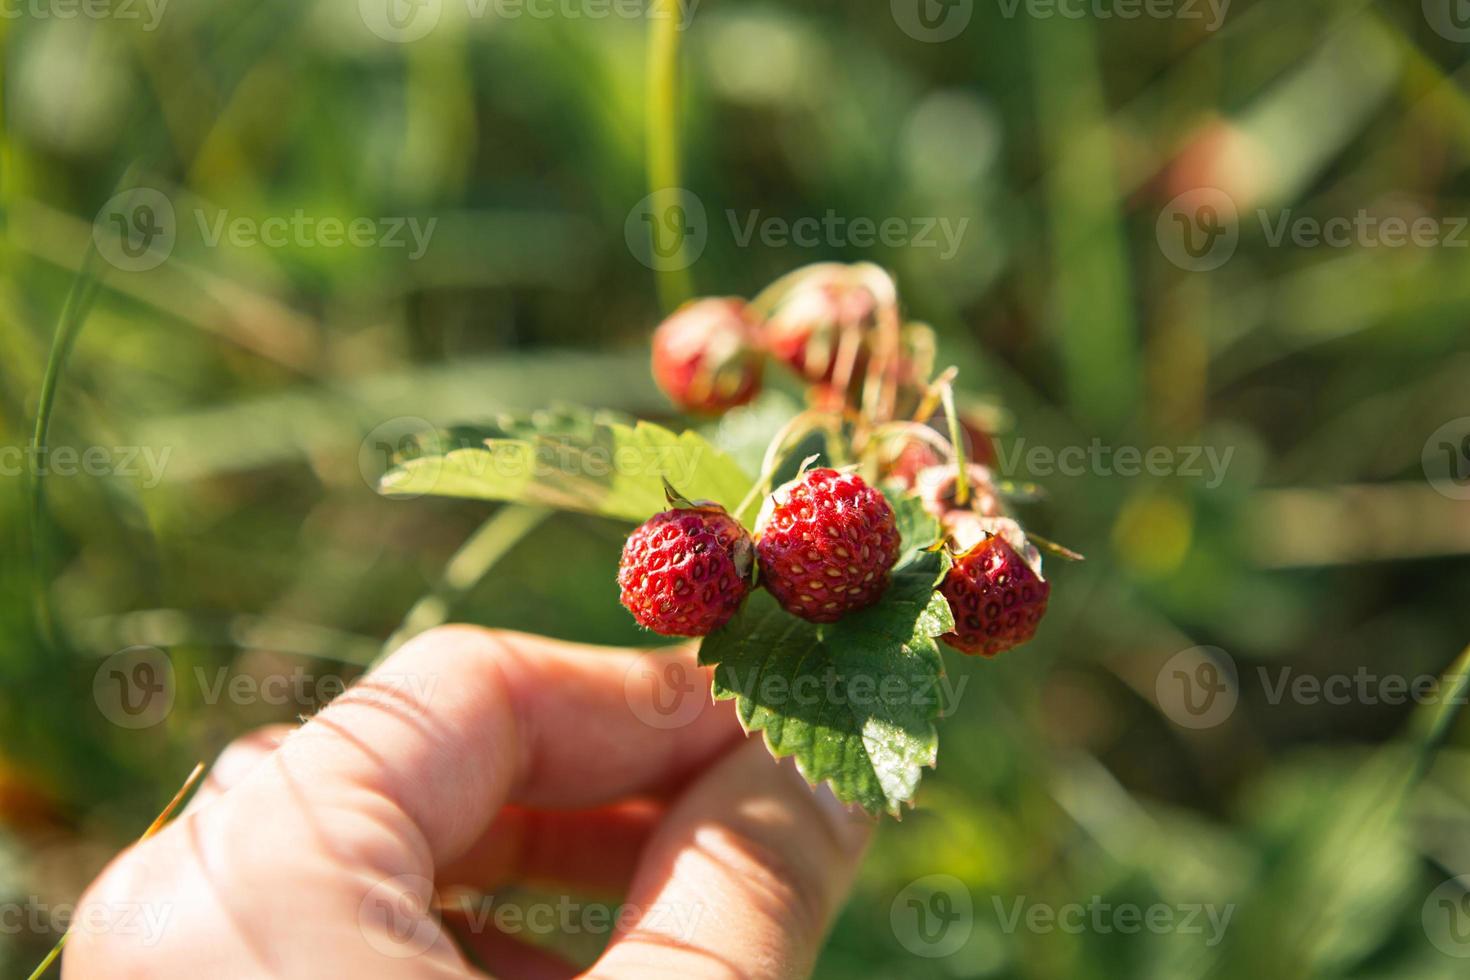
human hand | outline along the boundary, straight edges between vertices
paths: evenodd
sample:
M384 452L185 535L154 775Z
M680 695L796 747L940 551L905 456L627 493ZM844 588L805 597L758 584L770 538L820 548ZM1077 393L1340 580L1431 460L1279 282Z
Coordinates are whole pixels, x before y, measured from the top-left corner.
M433 893L460 887L488 892L513 881L625 896L626 910L591 974L605 978L806 976L865 849L872 821L839 805L825 788L814 792L789 764L774 764L757 737L743 738L729 703L702 703L687 725L665 730L641 722L625 695L625 679L640 658L656 666L673 659L694 670L692 651L652 653L597 649L470 627L445 627L419 636L302 727L247 735L228 748L180 819L120 856L89 889L78 908L77 923L121 907L152 909L168 918L153 942L102 930L75 929L63 959L64 978L479 977L471 958L509 980L576 975L577 968L450 904L435 915Z

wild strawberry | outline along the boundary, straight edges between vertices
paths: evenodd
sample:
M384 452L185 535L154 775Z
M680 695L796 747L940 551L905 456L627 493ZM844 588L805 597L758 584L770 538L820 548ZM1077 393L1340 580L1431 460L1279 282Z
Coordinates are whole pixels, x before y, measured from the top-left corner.
M845 349L851 351L852 362L844 368L846 375L861 377L867 362L866 337L876 324L877 304L870 290L833 276L816 276L796 287L775 309L765 327L766 343L773 356L788 363L799 374L812 382L831 382L838 371Z
M912 438L905 442L900 450L888 465L888 476L910 489L914 488L916 478L921 471L944 462L937 449L922 439ZM995 466L996 454L993 439L974 421L962 417L960 425L964 451L967 461L990 467ZM947 439L949 435L946 419L936 418L926 424Z
M947 644L967 654L992 657L1031 640L1046 610L1051 586L1041 577L1039 555L1026 542L1016 522L1002 519L989 522L990 534L958 556L939 589L949 603L955 623L954 631L941 637Z
M887 588L890 571L898 556L901 541L892 508L882 494L856 475L819 467L778 488L765 503L757 523L757 554L763 584L789 613L813 622L829 623L877 601Z
M981 517L1003 517L1004 509L991 472L988 468L977 463L969 463L966 468L969 497L963 506L958 501L958 475L956 466L950 463L926 468L918 473L913 484L913 492L917 494L928 512L941 519L953 511L968 509Z
M641 626L667 636L704 636L728 622L749 592L753 557L751 538L740 524L718 505L701 502L664 511L651 518L629 536L622 554L618 579L621 601Z
M705 298L687 303L665 320L654 332L652 363L654 379L673 402L687 411L714 415L750 401L760 389L764 362L757 319L739 298Z

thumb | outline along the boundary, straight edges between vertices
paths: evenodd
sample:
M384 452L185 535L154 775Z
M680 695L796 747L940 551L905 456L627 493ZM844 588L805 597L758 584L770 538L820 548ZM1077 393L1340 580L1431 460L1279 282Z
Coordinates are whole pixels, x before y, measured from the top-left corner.
M773 762L758 738L752 738L688 788L648 845L628 897L626 924L591 973L602 978L634 978L727 975L754 978L808 977L823 938L850 887L872 831L872 819L842 806L825 786L813 791L790 762Z

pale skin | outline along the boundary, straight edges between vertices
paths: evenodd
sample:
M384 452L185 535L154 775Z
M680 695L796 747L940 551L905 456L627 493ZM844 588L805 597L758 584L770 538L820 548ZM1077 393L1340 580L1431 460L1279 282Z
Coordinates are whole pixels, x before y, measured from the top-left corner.
M455 978L487 976L472 961L509 980L586 976L617 980L805 977L854 876L871 833L871 820L807 785L789 763L773 763L758 736L744 737L728 703L708 703L675 729L650 726L630 707L624 681L641 657L654 665L679 657L695 677L692 650L651 653L577 646L527 635L448 626L422 635L400 649L368 678L297 729L265 729L227 748L196 797L177 821L117 858L86 891L61 969L67 980L98 978ZM430 881L444 900L457 887L491 894L516 881L580 904L588 894L623 899L632 914L602 929L611 938L596 965L585 972L526 942L528 919L500 929L494 916L430 909ZM571 922L597 924L573 908ZM542 908L555 921L568 913Z

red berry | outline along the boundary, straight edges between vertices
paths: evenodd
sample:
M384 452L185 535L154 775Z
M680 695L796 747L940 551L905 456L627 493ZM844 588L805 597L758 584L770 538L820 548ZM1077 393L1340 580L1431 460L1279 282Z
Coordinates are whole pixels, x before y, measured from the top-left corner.
M743 301L737 298L705 298L687 303L660 324L653 336L652 370L657 383L674 403L686 411L715 414L750 401L760 390L764 359L757 320Z
M904 487L911 490L915 488L919 473L942 464L943 460L938 449L921 439L913 438L905 442L902 448L889 465L888 470L888 477L897 481Z
M704 636L728 622L749 591L753 551L749 535L735 519L715 504L671 509L657 514L630 535L623 550L618 578L621 602L643 627L668 636Z
M829 623L877 601L885 591L900 548L900 537L892 508L882 494L858 476L821 468L809 471L775 491L767 501L757 523L757 552L763 584L789 613L813 622Z
M923 470L943 462L939 452L927 442L918 438L910 438L888 465L888 476L910 489L914 488L917 476ZM966 461L993 468L997 460L994 442L981 426L962 416L960 422ZM941 417L928 421L928 426L945 438L949 437L948 422Z
M852 376L862 376L867 361L866 338L876 324L877 303L869 289L829 276L817 276L797 287L777 307L766 324L766 343L773 356L788 363L799 374L812 382L831 382L838 370L844 337L851 335L853 357Z
M990 470L981 464L971 463L966 466L969 495L963 507L958 503L958 477L956 465L950 463L929 467L920 471L914 480L912 489L920 498L927 512L941 519L953 512L967 510L981 517L1003 517L1004 509Z
M992 657L1031 640L1047 608L1051 584L1040 577L1039 558L1021 537L1021 551L1012 545L1020 531L1013 521L1003 521L1010 529L991 534L957 557L940 588L951 608L955 624L954 631L943 636L945 643L967 654Z

